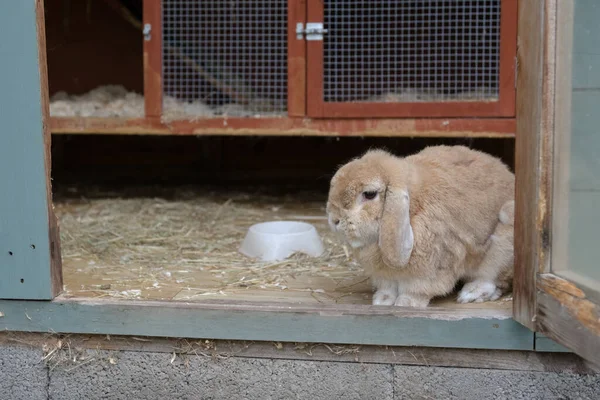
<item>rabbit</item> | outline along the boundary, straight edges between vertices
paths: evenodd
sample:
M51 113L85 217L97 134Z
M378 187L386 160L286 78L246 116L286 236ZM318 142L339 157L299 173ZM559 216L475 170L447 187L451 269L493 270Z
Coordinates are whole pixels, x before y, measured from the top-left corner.
M466 274L463 279L468 279L468 283L464 285L459 294L457 300L460 303L468 303L473 301L480 302L488 296L490 301L496 300L512 289L512 283L514 268L514 200L509 200L502 207L499 214L499 220L493 233L488 240L490 242L489 247L482 261L477 269ZM493 285L489 283L493 281Z
M383 150L372 150L340 167L331 179L326 208L330 228L349 244L374 286L373 305L392 305L408 307L427 307L433 298L450 294L461 280L466 282L457 298L457 302L482 302L496 299L509 288L512 277L514 198L514 175L503 162L493 156L462 146L432 146L405 158L397 157Z

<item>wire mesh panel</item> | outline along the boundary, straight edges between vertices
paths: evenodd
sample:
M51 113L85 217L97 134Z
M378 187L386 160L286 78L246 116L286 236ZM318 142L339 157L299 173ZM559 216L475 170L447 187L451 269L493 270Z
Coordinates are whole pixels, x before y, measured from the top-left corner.
M188 118L278 116L286 113L287 89L287 0L162 0L163 24L163 113L165 119Z
M379 0L375 1L355 0L323 0L324 27L328 32L324 35L323 62L323 101L330 102L417 102L497 101L499 96L501 0Z

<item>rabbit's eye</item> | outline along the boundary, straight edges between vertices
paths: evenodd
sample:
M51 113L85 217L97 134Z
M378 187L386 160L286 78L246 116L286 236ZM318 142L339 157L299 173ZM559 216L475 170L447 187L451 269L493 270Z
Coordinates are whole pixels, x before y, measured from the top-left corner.
M363 197L368 200L372 200L377 196L378 192L376 191L367 191L363 192Z

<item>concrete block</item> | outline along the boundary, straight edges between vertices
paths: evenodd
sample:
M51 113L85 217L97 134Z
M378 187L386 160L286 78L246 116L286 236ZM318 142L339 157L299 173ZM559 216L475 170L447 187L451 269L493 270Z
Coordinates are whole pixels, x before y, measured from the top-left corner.
M531 372L453 368L396 366L394 377L395 399L458 399L462 400L499 399L523 400L576 399L600 399L600 375L581 375L562 373Z
M48 397L48 374L42 359L42 350L26 347L6 345L4 343L0 348L0 399L23 400L46 400Z
M143 399L147 400L160 399L301 399L371 399L384 400L393 398L393 368L388 365L370 365L365 364L240 358L214 359L202 356L187 356L171 362L172 354L124 352L110 354L105 352L88 352L89 360L79 365L65 365L57 367L50 373L50 400L109 399L124 400Z

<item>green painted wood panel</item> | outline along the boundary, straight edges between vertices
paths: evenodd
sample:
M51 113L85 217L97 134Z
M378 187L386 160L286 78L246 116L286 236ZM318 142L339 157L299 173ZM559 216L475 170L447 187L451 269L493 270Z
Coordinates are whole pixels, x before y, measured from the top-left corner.
M42 107L36 23L36 1L32 0L0 1L0 179L0 298L29 299L52 299L48 209L47 199Z
M600 67L600 24L597 23L600 19L600 2L597 0L574 0L573 53L573 65L572 80L574 89L600 88L600 74L598 70Z
M574 12L572 60L572 98L571 111L570 187L572 191L596 191L600 189L600 179L597 173L600 169L600 159L597 155L600 148L600 136L598 132L600 97L600 23L600 3L596 0L575 0L574 5Z
M42 332L125 335L241 340L333 343L491 349L533 350L534 334L507 316L492 317L488 314L472 318L465 318L451 311L430 314L438 319L423 317L423 312L353 311L330 308L315 309L311 311L297 311L285 306L209 306L190 303L137 301L94 301L57 300L50 302L0 301L0 312L4 314L0 319L0 330Z
M600 106L600 87L584 89L574 89L572 94L571 123L571 132L569 132L571 139L569 154L570 158L569 185L570 192L594 192L600 190L600 177L598 173L600 169L600 158L597 154L600 150L600 138L598 126L600 119L598 113ZM597 70L600 76L600 64ZM576 211L569 208L569 212Z
M572 353L570 350L547 337L540 333L536 333L535 342L535 350L539 352L553 352L568 353Z
M568 197L568 226L557 219L556 229L567 229L568 262L564 265L552 265L552 271L600 295L600 269L598 265L600 250L597 239L600 234L600 131L600 43L600 3L596 0L575 0L574 6L571 110L563 110L571 113L571 122L570 131L558 133L570 136L569 165Z

